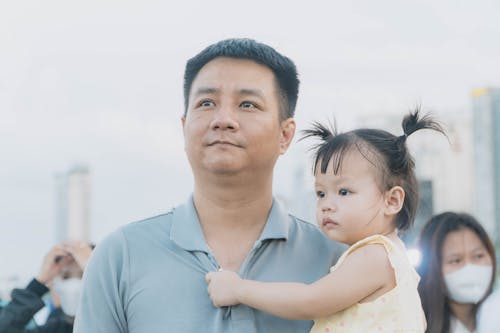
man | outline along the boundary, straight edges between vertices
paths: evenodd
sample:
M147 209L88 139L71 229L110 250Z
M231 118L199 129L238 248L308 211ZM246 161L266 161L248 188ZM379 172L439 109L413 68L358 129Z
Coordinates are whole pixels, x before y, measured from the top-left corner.
M213 332L308 332L313 322L284 320L242 305L220 309L214 308L208 296L204 277L207 272L222 268L238 272L241 276L264 281L294 281L311 282L323 276L338 255L338 248L322 235L316 227L287 214L272 196L273 168L279 155L285 153L294 136L295 124L293 118L299 84L294 63L268 46L246 39L230 39L209 46L187 63L184 80L185 111L182 120L186 153L194 174L194 188L192 198L169 213L131 224L120 229L100 244L90 262L84 278L84 291L75 326L76 333Z
M0 333L71 333L73 329L73 322L80 295L82 274L89 257L92 251L93 245L77 242L68 242L54 246L46 255L37 278L33 278L26 288L12 290L11 300L0 312ZM36 313L45 306L42 296L50 291L53 296L57 296L56 307L49 315L46 322L42 325L31 328L26 327Z

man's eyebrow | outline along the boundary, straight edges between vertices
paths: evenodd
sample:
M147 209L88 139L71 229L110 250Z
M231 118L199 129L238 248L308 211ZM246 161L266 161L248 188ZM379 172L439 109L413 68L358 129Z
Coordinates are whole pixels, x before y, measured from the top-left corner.
M243 89L239 89L237 93L241 96L253 96L257 97L261 99L264 99L264 94L261 90L257 89L241 88ZM216 94L220 93L220 89L212 87L201 87L195 90L192 97L196 98L201 95Z
M193 97L197 97L201 95L210 94L215 94L219 92L219 89L211 87L200 87L194 92Z
M243 88L245 89L240 89L239 92L240 95L253 96L258 97L262 99L264 99L264 95L262 91L258 89L251 89Z

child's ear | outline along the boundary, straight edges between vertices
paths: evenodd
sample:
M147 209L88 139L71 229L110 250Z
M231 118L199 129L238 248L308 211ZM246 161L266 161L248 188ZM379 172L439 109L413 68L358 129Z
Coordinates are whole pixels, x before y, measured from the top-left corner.
M386 192L385 199L385 215L395 215L399 213L402 208L404 201L405 196L405 192L403 188L399 186L395 186Z

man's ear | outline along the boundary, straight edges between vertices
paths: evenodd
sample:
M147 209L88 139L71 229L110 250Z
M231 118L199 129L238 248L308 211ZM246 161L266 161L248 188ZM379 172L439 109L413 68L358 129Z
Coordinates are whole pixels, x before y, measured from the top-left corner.
M184 114L181 118L181 123L183 135L185 138L185 131L186 117Z
M401 210L403 206L405 195L404 189L400 186L395 186L388 190L385 194L385 214L393 216L398 214Z
M292 118L287 118L287 119L281 122L280 146L280 154L284 154L287 150L293 139L295 133L296 125L295 120Z

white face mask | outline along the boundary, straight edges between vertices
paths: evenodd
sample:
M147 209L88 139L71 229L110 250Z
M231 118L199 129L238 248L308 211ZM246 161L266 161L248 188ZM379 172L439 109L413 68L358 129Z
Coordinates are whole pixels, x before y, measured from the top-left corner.
M78 278L71 278L63 280L58 278L54 280L54 288L58 295L60 299L61 305L62 310L66 315L74 317L78 306L82 287L82 280Z
M444 278L448 293L448 297L452 300L458 303L471 303L476 304L485 296L491 281L493 271L491 265L480 265L466 264L465 266L451 273L445 275Z

